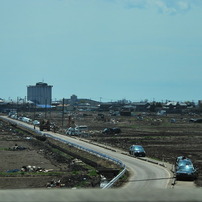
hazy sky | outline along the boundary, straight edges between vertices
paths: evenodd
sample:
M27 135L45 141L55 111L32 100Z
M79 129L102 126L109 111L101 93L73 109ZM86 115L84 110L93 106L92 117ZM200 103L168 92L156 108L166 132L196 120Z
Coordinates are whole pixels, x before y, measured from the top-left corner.
M162 101L168 100L177 101L198 100L202 99L202 0L0 0L0 65L1 69L0 90L0 98L4 99L22 97L27 96L27 86L43 81L53 86L53 100L67 98L74 94L81 98L89 98L105 102L125 99L133 101L149 100Z

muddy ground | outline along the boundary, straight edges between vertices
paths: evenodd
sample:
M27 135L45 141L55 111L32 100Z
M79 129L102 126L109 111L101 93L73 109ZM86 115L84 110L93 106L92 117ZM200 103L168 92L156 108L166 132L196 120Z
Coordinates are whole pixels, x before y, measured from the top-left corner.
M1 158L0 169L0 189L9 189L32 188L93 188L100 187L103 173L102 171L106 169L112 170L112 173L106 174L107 179L110 180L119 170L117 166L84 153L80 151L73 148L69 148L68 146L48 138L46 138L23 131L8 123L0 121L0 154Z
M102 112L103 113L93 112L80 112L64 114L64 116L61 115L61 112L57 113L52 113L50 114L46 113L46 118L55 123L59 128L58 133L64 134L69 125L73 126L76 125L87 125L89 130L89 136L84 137L93 141L101 143L128 151L129 147L133 144L141 144L145 149L148 157L168 162L174 164L177 157L183 155L189 157L197 167L199 171L198 179L194 183L198 186L202 187L202 123L195 123L188 121L193 118L201 118L202 116L194 114L183 115L179 114L175 114L160 116L153 114L137 113L130 117L126 116L113 116L108 113ZM40 157L36 157L36 164L49 169L64 170L67 164L45 164L49 161L39 161ZM116 127L120 128L122 132L118 134L102 134L102 130L108 127ZM13 169L28 164L25 162L16 167L17 166L12 167ZM43 113L40 113L39 118L45 117ZM42 187L49 180L44 180ZM31 118L34 114L27 114ZM28 153L34 150L32 147ZM28 143L28 139L24 142ZM13 142L9 147L15 143ZM24 145L28 147L30 145ZM97 184L94 186L98 186L98 182ZM37 155L39 155L39 150ZM49 179L54 179L50 177Z
M160 160L174 164L177 157L182 155L190 158L198 169L198 177L195 183L198 186L202 186L202 123L196 123L190 122L190 119L201 118L202 116L194 114L183 115L179 114L172 114L164 116L159 116L154 114L138 113L134 116L130 117L118 116L112 116L107 113L103 113L104 118L100 118L100 114L96 113L83 113L79 112L81 113L73 115L76 125L84 124L88 125L90 135L89 139L98 142L103 143L107 145L123 149L123 150L128 151L129 147L133 144L138 144L142 145L145 149L148 157ZM116 134L106 135L102 134L102 130L107 127L117 127L121 129L122 133Z

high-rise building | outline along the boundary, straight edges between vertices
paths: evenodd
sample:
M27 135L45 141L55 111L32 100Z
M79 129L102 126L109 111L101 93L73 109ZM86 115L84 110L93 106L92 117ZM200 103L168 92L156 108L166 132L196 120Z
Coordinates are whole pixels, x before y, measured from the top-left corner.
M53 86L46 84L48 83L38 82L35 86L29 85L31 86L27 86L27 100L34 102L35 104L46 105L51 105L52 99L52 88Z
M70 103L71 105L75 105L78 101L77 96L76 95L72 95L70 99Z

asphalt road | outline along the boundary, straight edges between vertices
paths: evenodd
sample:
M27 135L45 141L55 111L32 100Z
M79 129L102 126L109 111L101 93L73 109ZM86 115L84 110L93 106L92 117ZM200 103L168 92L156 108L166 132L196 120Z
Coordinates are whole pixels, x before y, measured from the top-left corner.
M131 174L129 181L124 187L125 188L134 190L152 188L166 188L170 185L170 181L172 177L170 172L168 170L161 166L151 163L140 160L131 156L126 155L124 154L119 150L114 151L83 141L79 139L55 133L49 132L44 132L52 135L61 139L66 140L70 142L78 144L82 146L112 157L117 159L123 162L124 163Z
M135 158L122 153L122 151L118 150L114 151L74 138L69 137L62 135L56 133L48 132L50 134L73 143L79 144L83 146L108 155L112 157L120 160L126 165L127 169L131 172L131 176L128 183L122 188L118 189L96 190L98 189L72 190L50 190L46 189L42 190L37 189L27 190L0 190L0 201L22 201L20 202L27 201L25 202L34 201L76 201L90 201L157 201L202 201L202 189L186 189L172 189L170 186L172 176L168 169L164 168L164 167ZM29 126L28 123L24 125Z

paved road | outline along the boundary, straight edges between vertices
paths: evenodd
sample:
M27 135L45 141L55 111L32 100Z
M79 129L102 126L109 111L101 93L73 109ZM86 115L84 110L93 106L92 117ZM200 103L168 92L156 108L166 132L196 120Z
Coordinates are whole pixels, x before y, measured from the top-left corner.
M124 163L131 174L131 177L129 181L125 186L124 188L130 189L134 190L146 188L167 188L170 183L169 184L171 177L170 172L166 169L164 167L140 160L136 158L123 154L120 150L112 151L102 147L82 141L78 138L74 138L59 134L51 133L53 132L47 132L50 134L54 136L70 142L78 144L82 146L96 151L110 156L117 159L121 160Z
M82 146L96 151L110 156L117 159L121 160L124 163L131 174L131 177L129 181L124 187L125 188L135 190L147 189L152 188L167 188L170 183L169 184L171 177L170 172L166 169L164 167L160 166L140 160L136 158L123 154L122 155L122 151L118 150L115 152L104 148L87 142L81 141L80 139L74 138L56 133L44 131L43 133L47 133L55 137L74 143L78 144ZM15 122L22 124L33 129L33 126L19 121L15 120ZM14 120L7 118L8 119L14 121ZM35 129L38 130L38 128Z

